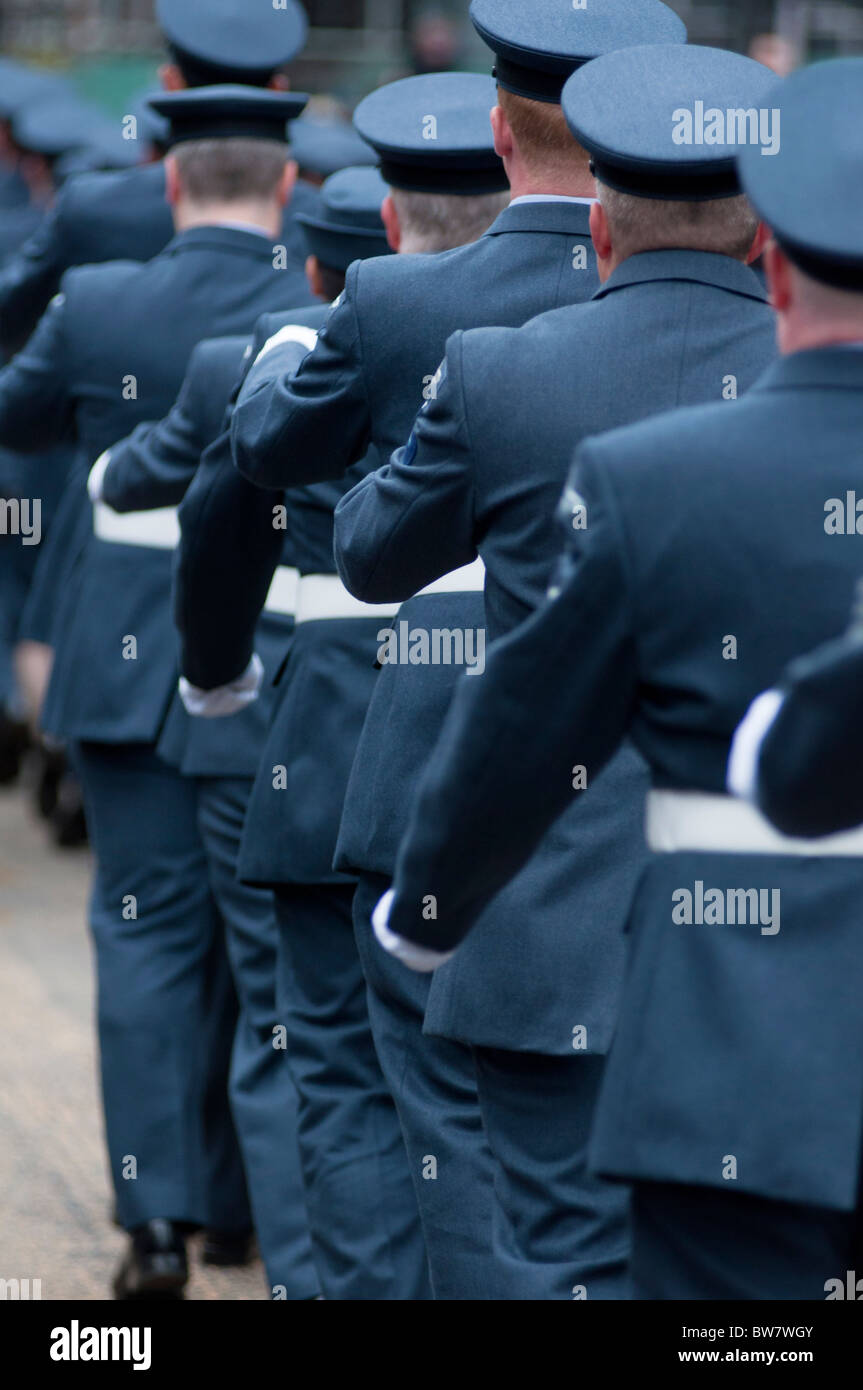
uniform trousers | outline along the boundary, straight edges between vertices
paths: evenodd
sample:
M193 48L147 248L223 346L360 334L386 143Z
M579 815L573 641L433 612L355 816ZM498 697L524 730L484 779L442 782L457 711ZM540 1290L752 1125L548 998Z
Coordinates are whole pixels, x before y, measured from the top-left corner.
M495 1161L494 1253L504 1280L497 1296L512 1300L629 1299L628 1271L630 1248L628 1188L596 1177L588 1171L587 1153L594 1111L602 1079L604 1058L590 1055L570 1058L477 1047L473 1049L480 1106L489 1146Z
M369 1022L365 983L354 939L352 921L353 884L281 885L275 891L279 938L279 1006L287 1025L288 1058L299 1096L299 1143L315 1262L325 1299L351 1300L421 1300L431 1298L428 1267L414 1188L398 1117L377 1056Z
M226 961L221 923L209 886L207 859L198 829L196 788L158 758L150 743L112 745L86 742L74 745L73 757L82 785L96 864L90 904L90 922L96 956L98 1029L106 1136L119 1223L129 1231L156 1217L231 1230L250 1225L245 1182L228 1105L227 1068L236 1017L236 999L225 981Z
M198 824L205 851L210 886L225 927L228 954L239 1001L239 1015L233 1039L229 1085L231 1106L243 1158L259 1246L274 1298L296 1300L313 1298L319 1291L310 1242L297 1137L297 1096L284 1048L280 1044L281 1021L276 1002L277 927L272 893L240 883L236 871L245 816L253 779L196 777Z
M854 1298L863 1300L863 1200L852 1213L769 1199L735 1191L731 1181L723 1189L659 1182L636 1182L633 1188L633 1297L646 1300L825 1300L829 1293L847 1299L849 1284L855 1288Z
M493 1165L482 1123L471 1049L460 1043L422 1034L431 976L413 972L385 952L375 941L370 915L390 881L377 874L361 874L354 899L354 931L367 986L368 1009L376 1049L400 1119L421 1217L436 1300L482 1300L494 1297L497 1278L492 1252L492 1216L495 1203Z

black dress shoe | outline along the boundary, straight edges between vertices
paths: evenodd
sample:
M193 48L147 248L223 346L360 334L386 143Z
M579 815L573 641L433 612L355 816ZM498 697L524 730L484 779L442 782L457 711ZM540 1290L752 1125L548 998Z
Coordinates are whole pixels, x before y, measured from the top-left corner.
M39 817L49 820L57 806L60 784L67 768L65 753L58 747L50 747L41 739L35 746L36 773L35 784L35 803Z
M81 789L74 775L67 770L61 778L58 786L56 804L49 818L51 835L56 845L61 848L79 848L87 843L88 836Z
M23 756L29 745L29 734L25 724L9 716L5 710L0 707L0 785L12 784L18 777Z
M114 1278L113 1289L115 1298L122 1301L175 1300L183 1298L183 1291L188 1279L188 1267L184 1240L175 1224L165 1219L154 1219L132 1232L128 1249Z
M204 1233L201 1258L204 1264L221 1267L238 1267L246 1265L250 1262L253 1252L253 1232L249 1230L234 1232L221 1231L208 1228Z

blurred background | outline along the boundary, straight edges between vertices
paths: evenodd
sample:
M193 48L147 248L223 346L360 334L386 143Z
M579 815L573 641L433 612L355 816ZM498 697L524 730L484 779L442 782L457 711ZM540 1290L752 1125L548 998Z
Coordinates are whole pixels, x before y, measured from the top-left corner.
M371 87L406 73L456 67L488 67L488 53L476 39L467 18L468 0L304 0L312 25L308 48L292 68L294 84L312 92L329 92L348 109ZM0 0L0 52L57 70L71 77L79 91L116 115L123 115L128 94L152 86L161 51L153 16L154 0ZM782 71L802 60L842 53L863 52L863 0L671 0L689 27L692 41L749 51ZM757 42L768 34L778 36L767 44Z

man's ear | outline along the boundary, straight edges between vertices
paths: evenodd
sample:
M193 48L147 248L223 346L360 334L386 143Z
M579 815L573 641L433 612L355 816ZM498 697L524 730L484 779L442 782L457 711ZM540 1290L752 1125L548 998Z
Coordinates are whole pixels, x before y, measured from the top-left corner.
M746 261L747 265L752 265L763 255L768 244L771 238L771 234L770 230L765 223L761 221L756 232L754 240Z
M165 179L165 193L167 202L174 208L181 196L181 183L176 158L169 153L164 159Z
M188 84L181 70L177 64L169 62L161 65L158 71L159 80L163 89L169 92L178 91L187 89Z
M597 201L591 205L590 214L590 227L591 237L598 260L607 262L611 259L613 248L609 224L605 208Z
M765 265L771 306L779 313L785 313L793 306L793 281L790 261L775 241L770 241L765 250Z
M392 194L388 194L381 207L381 215L386 232L388 243L392 251L398 252L402 241L402 231L395 203Z
M300 168L295 160L287 160L278 191L278 198L281 206L286 206L292 196Z
M494 140L495 151L501 159L506 160L512 157L514 150L514 141L511 127L507 117L502 107L498 105L491 110L490 117Z

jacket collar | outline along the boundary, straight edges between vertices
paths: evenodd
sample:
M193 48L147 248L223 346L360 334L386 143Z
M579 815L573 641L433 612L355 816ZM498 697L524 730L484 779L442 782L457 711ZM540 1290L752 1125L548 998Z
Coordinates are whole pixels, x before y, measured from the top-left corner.
M519 232L544 232L572 234L589 238L590 206L583 203L566 200L562 201L518 203L514 206L510 205L500 213L485 235L490 236Z
M863 347L841 346L837 345L804 351L778 358L770 367L752 389L753 391L848 390L863 392Z
M691 250L671 250L638 253L628 258L614 271L609 279L593 296L598 299L628 286L653 282L682 281L709 285L767 303L768 295L762 280L751 268L728 256Z
M271 260L276 241L265 234L240 228L215 225L194 227L176 234L165 248L165 254L177 254L189 249L208 248L264 255Z

